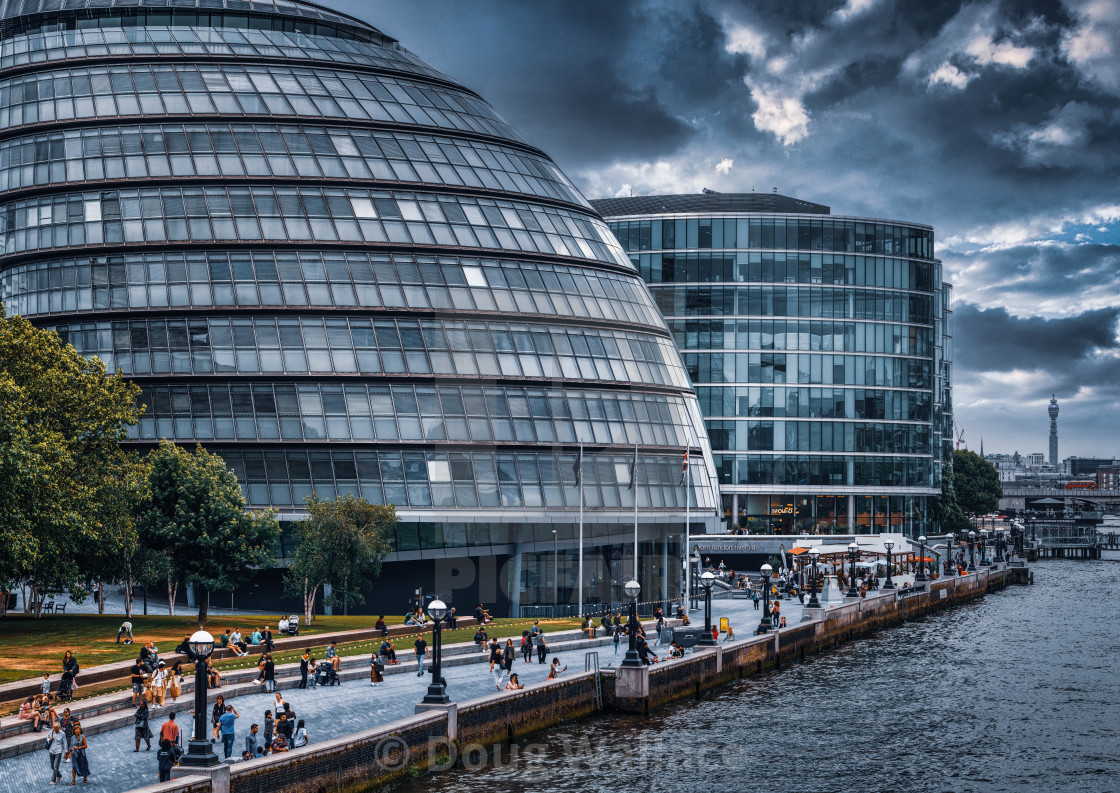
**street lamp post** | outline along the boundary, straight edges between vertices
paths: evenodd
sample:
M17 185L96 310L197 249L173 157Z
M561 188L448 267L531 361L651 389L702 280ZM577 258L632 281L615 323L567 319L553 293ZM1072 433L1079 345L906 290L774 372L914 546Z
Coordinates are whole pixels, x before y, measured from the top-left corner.
M987 553L988 547L988 530L981 530L980 547L980 567L986 567L990 566Z
M554 544L554 577L553 575L554 606L559 606L558 589L558 558L557 535L557 529L552 529Z
M822 608L821 604L818 598L819 581L817 565L821 550L817 547L812 547L807 552L810 562L809 579L808 584L810 591L810 597L809 601L806 605L805 609Z
M628 623L628 648L621 666L630 667L641 667L642 663L637 650L637 639L638 625L636 611L637 598L641 590L639 583L635 580L630 580L623 587L626 595L630 600L630 611Z
M887 561L886 559L887 571L886 580L882 588L885 590L892 590L896 588L891 577L892 568L891 557L891 552L895 544L890 540L886 540L884 543L884 547L886 551Z
M973 529L968 532L969 540L969 556L970 560L968 568L969 572L976 572L975 555L975 549L976 533Z
M947 550L947 561L946 574L956 575L956 566L953 560L952 552L952 548L954 536L951 532L946 536Z
M845 596L849 598L856 598L859 594L855 584L856 578L856 563L858 556L858 545L854 540L847 548L849 556L849 588Z
M432 661L431 670L432 680L425 695L422 700L422 704L446 704L450 701L443 684L441 673L442 637L441 628L442 620L447 613L448 609L445 603L437 597L428 606L428 614L434 623L433 632Z
M925 572L925 553L924 549L927 541L927 537L923 535L919 537L919 546L918 571L915 577L915 582L924 582L929 580Z
M190 637L187 644L188 656L195 666L194 717L194 735L189 741L188 750L183 756L181 762L182 766L203 767L219 766L220 762L208 737L207 708L207 678L206 661L214 650L214 640L211 634L203 630L199 630Z
M760 569L762 578L764 611L760 622L759 633L766 633L771 626L769 611L769 596L770 588L769 583L773 568L766 562Z
M702 646L716 646L717 644L712 634L711 609L711 592L716 576L710 571L704 571L700 577L700 584L704 590L705 598L705 632L703 637L699 640L698 644Z

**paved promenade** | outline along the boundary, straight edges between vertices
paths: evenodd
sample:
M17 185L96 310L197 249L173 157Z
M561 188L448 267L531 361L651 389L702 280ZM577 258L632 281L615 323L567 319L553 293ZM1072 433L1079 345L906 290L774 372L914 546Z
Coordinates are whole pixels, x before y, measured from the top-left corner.
M409 716L425 692L431 676L416 677L413 656L403 651L398 656L411 670L386 676L383 685L372 688L366 680L344 682L341 686L303 690L287 687L280 690L299 718L305 720L311 743L338 737ZM135 753L132 726L88 737L91 775L89 788L108 793L117 793L158 781L155 739L152 751ZM40 750L0 762L0 793L17 793L49 787L49 761L45 751ZM460 702L493 693L496 688L483 652L477 653L477 662L443 669L451 699ZM716 625L720 617L727 617L738 638L746 638L756 629L762 612L749 599L714 599L711 618ZM235 755L239 758L243 740L253 722L263 724L264 710L274 708L274 695L262 692L230 698L239 714ZM518 654L514 668L523 684L539 682L547 678L548 664L524 663ZM548 655L560 658L570 674L584 671L587 647ZM596 646L600 667L617 666L625 652L625 640L616 657L613 645ZM801 621L802 607L798 600L782 600L782 612L791 626ZM175 717L181 729L190 729L190 696L180 698ZM166 718L166 712L149 722L153 733L157 735ZM700 609L691 612L692 625L703 625L702 600ZM842 602L834 597L833 606ZM221 754L220 742L215 749Z

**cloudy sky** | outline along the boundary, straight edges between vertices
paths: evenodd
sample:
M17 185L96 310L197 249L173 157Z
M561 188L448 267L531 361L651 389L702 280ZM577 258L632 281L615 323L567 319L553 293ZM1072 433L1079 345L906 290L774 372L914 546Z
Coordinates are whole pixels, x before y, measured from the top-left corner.
M336 0L335 6L369 20L430 63L477 91L533 142L548 152L589 197L670 192L771 190L832 206L833 213L923 221L936 226L938 250L954 287L955 396L958 421L972 449L1031 452L1047 450L1046 404L1052 391L1061 401L1061 455L1118 455L1120 450L1120 5L1116 0L980 0L754 0L740 3L667 0L524 2L437 0Z

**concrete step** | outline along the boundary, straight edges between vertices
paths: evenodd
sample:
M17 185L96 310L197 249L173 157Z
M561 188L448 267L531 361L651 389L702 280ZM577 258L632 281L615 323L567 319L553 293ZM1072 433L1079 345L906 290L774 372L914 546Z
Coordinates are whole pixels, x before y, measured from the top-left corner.
M87 734L92 736L134 725L134 707L131 703L131 691L122 691L90 699L85 706L77 705L71 707L71 713L77 716ZM31 731L31 723L10 717L0 726L0 760L36 751L41 748L45 732L35 733ZM257 669L247 669L225 674L226 684L208 691L208 703L214 702L220 693L228 703L240 695L261 693L263 685L256 683ZM550 652L561 652L584 648L588 649L611 644L612 638L600 636L593 640L584 639L580 630L545 634ZM443 647L442 664L448 667L488 662L488 655L470 642L450 645ZM150 719L154 721L172 712L185 712L193 706L193 675L184 678L181 694L177 702L166 701L164 706L149 705ZM343 657L339 676L341 681L369 680L369 654ZM300 677L298 662L276 667L277 690L294 689ZM415 655L408 651L399 651L399 663L386 666L383 675L393 675L417 671ZM653 621L642 623L651 639Z

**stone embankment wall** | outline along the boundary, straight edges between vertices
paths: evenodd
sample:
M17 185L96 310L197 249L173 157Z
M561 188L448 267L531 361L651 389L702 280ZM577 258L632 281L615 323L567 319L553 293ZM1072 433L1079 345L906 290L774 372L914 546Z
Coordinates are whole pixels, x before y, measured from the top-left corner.
M819 617L788 628L694 652L684 658L634 670L602 670L598 677L592 671L529 686L519 692L504 692L434 710L426 710L413 717L292 752L223 767L211 780L187 777L166 784L143 788L143 793L355 793L385 787L428 771L448 770L463 754L482 750L596 712L646 713L673 700L701 696L702 692L733 680L790 664L854 639L982 597L1011 583L1028 583L1027 569L1007 568L929 583L924 591L905 594L884 591L825 611Z

